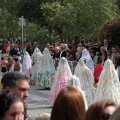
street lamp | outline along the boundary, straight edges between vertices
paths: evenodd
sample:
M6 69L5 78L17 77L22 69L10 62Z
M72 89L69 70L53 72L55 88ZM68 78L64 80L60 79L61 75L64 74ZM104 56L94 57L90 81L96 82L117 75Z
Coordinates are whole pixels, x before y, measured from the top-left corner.
M24 41L24 29L23 31L24 27L25 25L26 27L26 22L23 16L20 18L19 17L18 25L21 26L22 26L22 44Z

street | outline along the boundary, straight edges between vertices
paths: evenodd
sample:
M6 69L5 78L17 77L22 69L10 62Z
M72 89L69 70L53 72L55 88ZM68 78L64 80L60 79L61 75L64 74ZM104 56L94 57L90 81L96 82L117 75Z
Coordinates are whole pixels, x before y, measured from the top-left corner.
M48 102L48 97L50 90L43 90L39 88L41 87L31 86L30 87L29 94L29 98L28 96L26 103L27 101L28 111L28 116L31 118L35 118L39 117L41 113L51 113L51 108L53 107L49 105Z

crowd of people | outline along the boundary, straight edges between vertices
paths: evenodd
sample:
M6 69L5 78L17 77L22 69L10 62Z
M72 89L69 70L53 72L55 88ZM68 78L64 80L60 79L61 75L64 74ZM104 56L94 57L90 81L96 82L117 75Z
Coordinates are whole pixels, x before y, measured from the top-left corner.
M1 61L1 72L4 74L1 81L3 92L0 97L6 97L6 99L11 99L11 103L8 102L1 99L0 104L5 103L4 104L8 105L4 112L0 117L1 119L6 120L7 115L5 113L10 111L14 103L19 102L21 106L16 106L16 113L11 117L15 117L15 120L23 120L24 118L28 119L26 108L23 104L28 96L29 84L38 86L50 90L48 99L48 103L53 106L52 110L51 115L46 114L40 116L46 119L46 115L48 116L48 120L101 120L118 120L120 111L119 107L120 103L120 45L113 46L109 45L107 39L104 39L104 44L100 46L99 42L83 41L85 40L80 41L77 45L76 50L73 45L61 43L57 42L52 44L47 43L45 48L42 53L38 47L40 46L35 41L33 45L29 42L23 45L17 42L13 43L7 41L3 46L2 52L3 54ZM17 93L18 96L11 94L5 94L8 93ZM22 109L17 109L20 107ZM8 120L13 120L12 118ZM0 111L1 113L2 107Z

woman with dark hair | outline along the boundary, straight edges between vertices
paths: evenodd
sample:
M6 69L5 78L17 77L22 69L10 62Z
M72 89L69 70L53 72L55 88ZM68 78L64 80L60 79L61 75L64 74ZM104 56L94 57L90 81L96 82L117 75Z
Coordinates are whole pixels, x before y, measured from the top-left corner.
M83 120L108 120L111 114L114 114L112 113L116 110L117 106L114 101L113 101L109 99L106 99L99 101L91 105L88 109L85 115L85 119Z
M24 116L25 116L24 112L25 108L23 100L18 96L15 94L11 93L5 94L4 93L0 95L0 120L24 120Z
M120 54L117 52L113 53L114 56L113 57L113 64L115 65L115 69L116 67L117 69L118 59L120 56Z
M107 53L105 49L102 47L104 46L100 47L100 54L102 55L99 55L103 58L102 59L104 63L107 59Z
M85 112L85 108L84 101L82 95L80 91L73 87L69 87L71 86L67 87L66 87L61 90L58 95L53 106L52 112L51 115L51 120L83 120L83 119Z
M107 52L107 58L110 59L112 54L111 49L108 49Z
M72 57L73 62L76 58L75 57L75 53L73 49L73 46L69 44L67 50L68 48L69 53L73 56Z

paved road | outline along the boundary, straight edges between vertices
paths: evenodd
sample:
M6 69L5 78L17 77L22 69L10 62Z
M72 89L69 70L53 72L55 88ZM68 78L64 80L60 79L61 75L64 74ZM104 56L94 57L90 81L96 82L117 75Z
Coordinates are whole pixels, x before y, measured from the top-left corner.
M48 90L43 90L38 87L35 86L31 86L29 93L29 96L27 100L28 110L28 114L30 118L35 118L39 117L41 113L51 113L51 108L52 108L48 103L48 96L50 91Z

